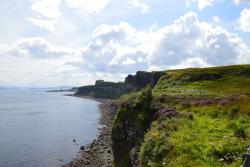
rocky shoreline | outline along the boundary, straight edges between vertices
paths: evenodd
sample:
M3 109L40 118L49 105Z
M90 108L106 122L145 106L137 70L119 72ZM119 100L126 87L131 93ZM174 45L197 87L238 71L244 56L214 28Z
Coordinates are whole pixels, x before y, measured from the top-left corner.
M80 152L76 159L74 159L67 165L62 166L65 167L108 167L113 166L113 157L112 148L111 143L112 145L111 136L112 124L116 111L116 106L114 105L112 100L98 99L93 98L89 97L80 97L83 98L88 98L94 100L95 100L101 103L99 107L100 107L101 115L99 122L101 126L98 130L99 130L99 132L97 138L91 143L87 145L81 147L82 152L81 150Z

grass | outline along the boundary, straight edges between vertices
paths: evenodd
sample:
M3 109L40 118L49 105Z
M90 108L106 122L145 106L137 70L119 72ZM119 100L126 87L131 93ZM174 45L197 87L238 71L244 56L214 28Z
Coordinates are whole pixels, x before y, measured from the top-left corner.
M150 131L146 134L144 142L141 147L140 155L141 165L144 166L163 166L169 167L173 166L184 167L207 167L240 166L242 161L241 156L244 150L243 147L250 143L250 120L248 115L239 115L233 118L231 116L230 109L227 113L222 113L226 111L217 111L224 114L215 117L211 114L214 109L214 107L199 108L193 107L188 111L193 114L194 118L192 120L180 117L180 118L169 119L162 121L155 121L152 125ZM184 109L182 112L186 112Z
M250 143L250 65L233 66L215 67L211 68L175 70L166 71L166 73L159 81L153 90L153 104L156 108L175 107L179 113L188 113L193 115L192 120L182 116L170 119L154 121L151 126L150 130L146 134L143 143L140 148L140 165L144 167L170 167L174 166L183 167L239 167L242 162L241 156L244 151L244 147ZM195 105L193 101L201 99L214 99L213 103L209 104ZM220 99L229 100L226 104L220 104Z
M221 97L230 94L245 94L250 92L250 65L240 65L238 66L233 66L219 67L196 69L172 70L166 72L166 75L162 77L155 87L153 91L154 95L157 96L164 94L170 95L193 96L216 96Z
M176 70L168 70L165 75L161 78L151 92L149 87L141 91L124 95L116 101L119 107L114 123L112 134L113 146L114 155L119 155L115 162L117 166L131 166L131 152L132 148L136 148L139 162L141 167L239 167L242 162L241 156L244 151L244 147L250 143L250 65L239 65L235 66L229 66L206 68L195 68ZM167 107L175 108L180 115L171 119L159 120L153 120L153 115L156 110Z

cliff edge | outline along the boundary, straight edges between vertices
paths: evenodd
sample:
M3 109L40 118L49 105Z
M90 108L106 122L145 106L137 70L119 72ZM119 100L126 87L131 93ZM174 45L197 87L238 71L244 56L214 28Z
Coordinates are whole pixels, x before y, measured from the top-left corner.
M114 99L119 97L123 94L134 91L136 91L148 85L154 86L158 81L160 77L164 75L164 72L159 71L155 72L149 72L139 71L134 75L129 75L126 77L124 82L117 82L119 83L111 82L107 82L103 80L97 80L95 84L96 85L85 86L79 87L75 93L75 95L80 96L91 96L97 98Z

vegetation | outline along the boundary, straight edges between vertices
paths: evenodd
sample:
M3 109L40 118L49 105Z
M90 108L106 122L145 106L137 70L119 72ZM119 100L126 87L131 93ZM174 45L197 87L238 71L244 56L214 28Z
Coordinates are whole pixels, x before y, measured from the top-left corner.
M211 166L215 167L224 166L240 166L241 162L241 154L244 152L243 147L250 143L250 120L248 115L240 115L234 118L231 117L230 111L226 114L224 110L219 111L213 107L198 108L200 107L193 107L188 111L193 113L194 117L192 120L185 118L175 118L162 121L155 121L152 125L150 131L146 134L144 142L141 148L140 157L142 166L161 166L196 167ZM215 112L221 112L223 113L215 116Z
M168 167L174 166L183 167L222 167L227 166L234 167L239 166L242 162L241 156L244 151L244 147L250 143L250 95L250 65L233 66L198 69L188 69L167 71L165 76L163 76L153 90L153 93L155 106L166 107L175 107L179 113L191 113L194 119L190 119L183 117L179 117L163 120L155 120L150 129L145 136L144 142L140 149L140 160L141 166Z
M171 70L166 72L166 75L161 78L154 89L154 95L158 96L163 94L177 96L175 95L190 96L208 96L219 97L224 96L230 94L246 94L250 92L250 65L239 65L237 66L214 67L210 68L196 68L176 70Z
M239 65L237 66L230 66L207 68L197 68L177 70L170 70L165 73L158 82L152 91L152 99L150 94L150 100L146 100L145 91L125 95L117 101L121 105L115 121L115 127L125 120L131 123L137 132L142 128L140 134L146 131L143 142L139 142L135 144L138 148L139 156L138 155L139 166L146 167L170 167L174 166L181 167L238 167L242 162L241 156L244 151L244 147L250 143L250 65ZM155 112L163 108L174 108L180 115L171 118L157 119L153 116ZM126 155L127 161L132 147L127 150ZM147 127L151 122L151 128Z
M152 97L151 92L151 87L147 87L139 92L130 93L123 96L117 100L118 107L118 111L115 118L114 123L112 130L113 150L115 157L115 162L116 166L123 167L132 166L132 158L130 155L130 151L137 148L143 140L144 134L149 127L150 127L152 115L151 104Z
M148 126L149 128L151 117L152 117L151 104L152 95L151 94L151 87L147 87L142 90L138 92L131 93L123 95L117 102L119 106L119 109L114 121L114 126L115 126L123 120L125 119L133 124L134 128L139 130L137 131L143 131L147 129Z

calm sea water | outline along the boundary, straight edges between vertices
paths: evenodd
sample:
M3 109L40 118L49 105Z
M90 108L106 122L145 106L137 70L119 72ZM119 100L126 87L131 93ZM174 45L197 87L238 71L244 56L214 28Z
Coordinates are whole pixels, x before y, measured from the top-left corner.
M99 114L98 102L77 98L75 97L63 96L65 93L48 93L44 91L32 90L0 90L0 167L57 167L69 162L74 158L79 150L80 146L91 142L95 137L97 133ZM77 142L72 142L74 138Z

